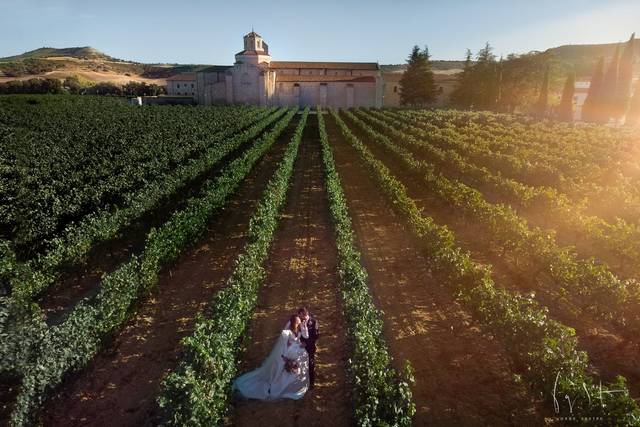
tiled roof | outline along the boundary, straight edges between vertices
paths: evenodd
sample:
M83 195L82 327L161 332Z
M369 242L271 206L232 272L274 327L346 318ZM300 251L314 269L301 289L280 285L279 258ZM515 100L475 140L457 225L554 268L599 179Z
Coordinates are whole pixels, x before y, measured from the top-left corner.
M195 81L196 79L196 73L181 73L170 77L165 80L169 81Z
M281 69L295 68L316 69L343 69L372 70L376 71L380 69L377 63L359 62L321 62L299 61L271 61L270 68Z
M259 51L253 50L244 50L237 53L234 55L270 55L264 49L262 50L257 50Z
M204 68L198 71L199 72L223 72L234 66L231 65L214 65L216 66L212 66Z
M371 76L338 76L316 75L277 75L276 80L278 82L375 82L375 77Z
M458 81L458 76L454 74L446 74L434 73L434 80L436 83L453 82ZM385 82L390 83L396 83L400 81L404 72L393 72L391 73L383 73L382 77Z

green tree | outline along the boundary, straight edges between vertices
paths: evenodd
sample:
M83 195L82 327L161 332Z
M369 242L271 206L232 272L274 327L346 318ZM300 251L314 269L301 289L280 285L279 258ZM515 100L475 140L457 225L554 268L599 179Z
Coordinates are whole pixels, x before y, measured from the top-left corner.
M563 121L573 121L573 100L575 89L575 73L571 72L568 76L563 89L561 101L558 110L558 118Z
M477 89L475 90L472 104L476 109L483 110L496 110L498 93L497 80L497 74L498 70L495 56L492 51L494 50L487 41L484 47L478 52L473 74L474 78L474 82Z
M503 92L503 65L504 61L502 55L499 61L496 65L496 92L497 90L496 97L496 102L495 111L502 111L501 107L503 103L503 98L502 100Z
M549 83L549 66L547 65L545 69L539 94L538 100L535 106L535 114L539 117L546 117L548 110Z
M626 112L629 106L629 102L631 97L631 89L633 76L634 56L634 45L635 33L633 33L626 44L619 63L616 99L617 97L617 107L614 112L616 120L617 119L621 118Z
M631 99L628 111L626 115L625 124L628 125L635 125L640 124L640 79L638 79L636 83L635 90L632 98Z
M488 42L477 54L475 64L471 60L471 54L468 50L463 71L459 74L457 84L450 98L452 104L459 108L470 108L480 110L502 111L513 113L519 108L529 111L535 110L540 93L540 83L544 78L546 67L552 63L553 58L551 53L545 52L532 52L520 55L512 54L497 61ZM562 84L559 78L552 78L552 76L561 74L553 72L548 77L548 91L551 92ZM566 65L556 63L553 67L563 69Z
M599 122L603 121L603 99L602 92L604 76L604 58L601 57L597 62L590 84L588 93L582 109L581 120L589 122Z
M473 75L472 53L470 49L467 48L465 60L462 72L458 74L456 85L450 96L450 102L455 106L462 109L468 109L472 107L473 100L474 96Z
M617 97L618 76L619 56L619 44L616 48L610 64L604 76L602 88L602 121L606 123L611 117L616 118L618 106Z
M546 65L550 62L551 58L550 53L543 53L534 52L520 55L510 54L502 63L500 67L501 76L500 80L499 103L499 110L511 113L514 113L516 109L521 108L525 110L533 110L540 94L539 82L543 79ZM548 82L551 86L552 81Z
M400 89L400 99L401 105L416 106L425 106L433 103L436 99L437 95L437 91L431 66L428 48L425 48L422 52L416 44L413 49L407 60L408 65L406 70L403 74L399 83Z
M78 76L75 75L73 76L66 77L63 83L63 87L67 89L71 94L81 94L88 85L84 85Z

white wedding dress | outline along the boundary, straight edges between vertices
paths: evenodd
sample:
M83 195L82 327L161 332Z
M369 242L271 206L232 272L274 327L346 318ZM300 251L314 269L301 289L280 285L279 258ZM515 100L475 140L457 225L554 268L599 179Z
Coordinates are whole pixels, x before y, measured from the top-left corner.
M278 338L270 354L260 367L242 375L234 381L233 388L246 398L264 400L274 400L286 398L297 400L303 397L309 386L309 378L308 374L309 364L308 354L300 340L301 333L295 334L289 329L285 329ZM285 362L282 356L297 362L298 366L297 372L288 372L285 368Z

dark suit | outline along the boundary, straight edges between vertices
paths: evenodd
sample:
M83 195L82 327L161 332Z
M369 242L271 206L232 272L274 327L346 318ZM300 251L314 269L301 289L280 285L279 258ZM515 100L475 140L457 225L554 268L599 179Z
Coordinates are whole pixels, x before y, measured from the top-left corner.
M308 332L309 338L302 338L301 340L304 344L309 356L309 375L310 385L313 386L315 381L315 354L317 349L316 342L319 337L318 323L314 317L310 315L307 325Z

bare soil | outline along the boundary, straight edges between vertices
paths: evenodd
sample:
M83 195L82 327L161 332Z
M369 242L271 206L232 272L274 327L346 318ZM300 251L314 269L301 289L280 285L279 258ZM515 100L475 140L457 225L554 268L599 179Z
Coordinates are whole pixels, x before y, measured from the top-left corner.
M177 363L181 347L180 340L191 332L196 314L202 311L212 299L214 293L221 289L234 266L234 260L243 249L249 220L266 184L275 170L296 125L294 119L272 149L255 167L229 202L226 209L212 220L205 235L174 264L166 269L149 297L141 303L137 313L103 351L84 370L68 379L56 396L48 400L42 415L43 425L52 426L90 425L95 426L131 426L154 425L158 423L158 409L156 403L162 379Z
M416 381L412 389L417 411L414 421L415 425L445 426L508 425L544 425L543 414L553 411L542 406L525 385L516 381L506 355L507 351L499 342L476 326L468 313L452 298L450 290L434 280L430 272L430 266L422 248L385 200L376 183L372 180L355 152L342 137L331 118L328 123L338 171L342 180L364 264L369 274L371 290L377 305L384 313L385 335L398 369L407 359L414 369Z
M348 357L344 320L338 295L337 252L324 184L320 146L316 119L310 117L307 123L288 196L266 267L267 277L259 292L258 303L249 329L250 343L241 366L242 373L257 368L268 355L277 337L291 315L301 306L306 306L318 320L320 336L316 358L316 385L299 401L286 400L275 402L235 399L227 424L235 426L351 426L352 406L346 381L345 362Z
M445 225L454 232L457 244L466 250L470 251L474 260L492 266L493 277L497 284L518 292L528 292L535 291L536 299L549 310L550 315L557 320L575 329L579 340L579 346L588 353L593 373L600 376L606 381L613 381L617 374L627 377L629 389L634 397L640 396L640 359L636 356L640 351L640 345L633 341L626 339L609 322L601 321L578 311L579 301L563 298L546 284L550 281L542 275L535 277L525 274L514 266L508 256L501 256L489 247L483 229L470 217L465 218L460 212L426 189L420 180L391 155L386 153L377 143L369 141L355 126L351 126L352 130L407 188L407 192L426 216L431 216L438 224Z
M27 75L16 77L4 76L0 76L0 83L4 83L17 80L27 80L35 78L40 78L63 79L70 77L77 76L84 80L94 83L101 83L108 82L118 84L125 84L132 81L139 82L143 82L149 84L155 84L161 86L166 86L166 79L162 78L157 79L144 77L136 74L113 71L100 71L92 70L81 64L77 66L69 62L64 68L40 74ZM50 60L55 58L46 58Z
M20 388L21 382L21 378L11 373L0 373L0 426L8 425L8 421Z

